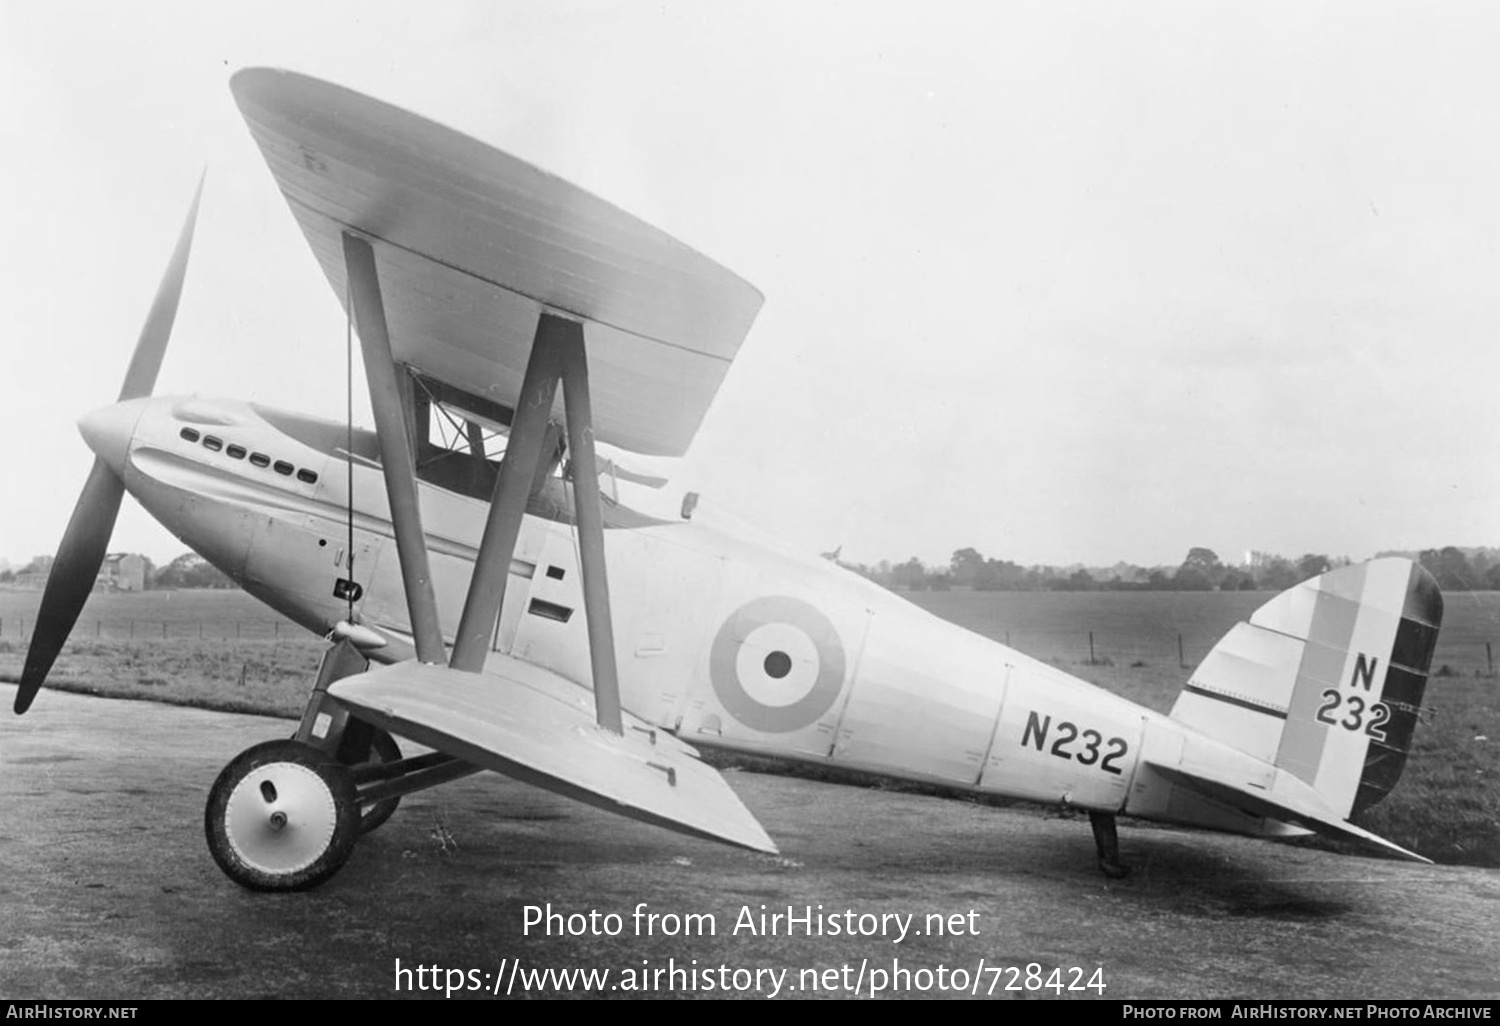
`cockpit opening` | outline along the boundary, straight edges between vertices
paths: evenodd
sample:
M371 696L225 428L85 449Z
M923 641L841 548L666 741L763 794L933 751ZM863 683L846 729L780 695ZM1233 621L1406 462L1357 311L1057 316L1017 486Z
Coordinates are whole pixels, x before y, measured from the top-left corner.
M491 497L508 445L512 411L506 407L409 370L411 386L410 409L417 442L415 455L418 479L443 488L486 501ZM538 468L535 491L549 478L560 477L565 445L560 431L551 428L544 444L546 455Z

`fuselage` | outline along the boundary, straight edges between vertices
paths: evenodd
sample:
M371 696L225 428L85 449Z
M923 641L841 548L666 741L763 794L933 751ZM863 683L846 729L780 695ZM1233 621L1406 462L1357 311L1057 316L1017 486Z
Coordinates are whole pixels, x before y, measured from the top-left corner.
M627 713L697 744L833 765L980 792L1258 833L1279 831L1277 825L1187 800L1143 763L1143 753L1219 743L1021 653L948 623L826 560L799 557L698 520L658 519L606 503L606 553L622 703ZM320 636L350 622L385 641L366 654L387 661L409 655L410 625L374 434L238 401L161 396L118 404L84 418L84 436L142 505L179 538L269 606ZM589 688L590 664L569 493L561 478L551 478L533 500L521 531L491 649L540 665ZM454 639L487 513L483 468L449 466L418 474L422 518L445 641Z

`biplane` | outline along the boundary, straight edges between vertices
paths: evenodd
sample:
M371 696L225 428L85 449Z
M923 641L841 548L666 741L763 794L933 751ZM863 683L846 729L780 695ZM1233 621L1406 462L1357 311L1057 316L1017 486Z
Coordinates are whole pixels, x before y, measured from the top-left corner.
M231 80L237 105L357 336L375 423L374 431L241 401L152 394L182 288L199 200L196 195L115 403L83 417L80 430L96 457L52 568L14 707L30 706L89 594L124 492L249 593L329 642L294 738L271 739L234 757L211 787L204 816L208 848L227 876L250 889L291 890L326 881L407 794L488 769L639 820L766 853L776 845L698 749L729 749L1087 810L1102 870L1122 875L1114 817L1123 815L1266 837L1316 832L1419 858L1349 822L1394 787L1410 749L1443 609L1434 579L1408 560L1383 559L1335 570L1278 595L1230 631L1195 670L1168 716L1140 707L1037 660L936 618L827 559L792 554L694 518L691 502L660 516L623 501L619 484L660 485L638 460L683 455L760 308L762 296L738 276L609 203L471 137L345 88L282 70L246 69ZM425 749L403 755L396 736Z

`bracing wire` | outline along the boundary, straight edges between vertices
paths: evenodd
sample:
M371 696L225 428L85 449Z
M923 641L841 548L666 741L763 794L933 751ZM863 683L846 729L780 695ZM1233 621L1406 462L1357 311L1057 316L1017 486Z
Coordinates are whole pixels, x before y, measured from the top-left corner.
M583 559L581 553L581 541L578 523L578 500L575 483L571 468L566 468L561 475L567 497L570 502L572 513L571 522L569 526L576 566L582 574Z
M346 438L347 470L346 488L347 496L346 518L347 526L347 577L349 584L346 590L348 623L354 623L354 565L355 561L354 538L354 458L352 417L353 409L352 341L353 337L353 316L351 283L346 280Z

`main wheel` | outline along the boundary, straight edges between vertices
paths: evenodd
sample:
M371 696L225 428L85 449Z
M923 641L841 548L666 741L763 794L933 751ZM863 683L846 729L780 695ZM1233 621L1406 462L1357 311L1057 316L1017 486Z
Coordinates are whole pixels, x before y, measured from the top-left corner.
M398 743L387 731L377 728L374 733L367 759L360 765L387 765L400 760L402 756ZM400 803L400 796L378 802L364 809L361 816L360 831L361 835L372 832L381 826L393 815Z
M252 890L285 891L314 887L333 875L350 855L362 827L357 794L347 770L321 751L301 742L276 740L248 748L225 767L211 789L205 811L205 831L210 852L221 869L236 882Z

